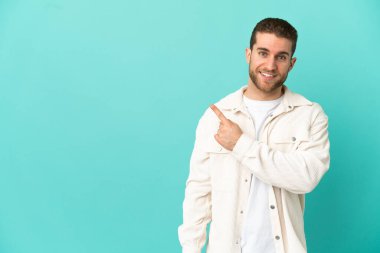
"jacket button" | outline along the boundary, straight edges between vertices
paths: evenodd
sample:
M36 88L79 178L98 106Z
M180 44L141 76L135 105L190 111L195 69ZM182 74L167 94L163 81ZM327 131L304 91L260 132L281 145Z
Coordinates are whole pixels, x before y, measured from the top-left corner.
M296 141L296 137L292 137L292 141Z
M248 179L245 179L246 184L248 181Z
M273 205L270 206L271 209L275 209L275 206Z
M278 236L275 236L275 239L278 240L280 239L280 236L276 235Z
M243 214L243 210L241 210L240 213Z
M293 107L289 105L288 108L291 109Z

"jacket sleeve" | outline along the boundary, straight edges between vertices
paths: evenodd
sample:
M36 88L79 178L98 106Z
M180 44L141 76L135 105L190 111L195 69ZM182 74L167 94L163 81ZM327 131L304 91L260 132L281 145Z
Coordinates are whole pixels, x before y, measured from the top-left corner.
M190 162L190 172L186 183L185 196L183 204L183 224L178 229L179 240L182 246L182 253L200 253L203 246L204 246L206 239L206 228L211 219L211 187L210 174L208 164L209 157L208 153L202 151L202 144L204 137L202 123L202 118L196 130L196 139Z
M328 122L327 117L318 105L319 110L316 114L310 128L310 139L304 143L300 144L298 148L290 152L282 152L274 149L259 141L256 141L246 134L242 135L233 149L232 154L240 163L251 170L253 174L265 183L284 189L297 194L304 194L312 191L317 185L323 176L329 168L330 161L328 131L327 132Z

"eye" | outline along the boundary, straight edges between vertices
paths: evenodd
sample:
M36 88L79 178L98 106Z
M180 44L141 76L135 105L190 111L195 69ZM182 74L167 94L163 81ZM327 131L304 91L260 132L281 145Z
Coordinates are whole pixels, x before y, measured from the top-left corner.
M263 57L267 56L267 52L263 51L259 51L258 54Z
M284 55L281 55L277 57L280 61L284 61L288 58Z

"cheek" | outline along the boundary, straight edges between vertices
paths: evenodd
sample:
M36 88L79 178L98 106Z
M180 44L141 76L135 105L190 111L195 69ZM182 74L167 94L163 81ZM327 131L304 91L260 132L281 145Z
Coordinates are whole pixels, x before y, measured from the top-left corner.
M286 75L291 69L291 65L287 64L285 64L280 66L279 65L279 69L281 73L281 74Z
M262 67L267 64L267 62L268 60L264 58L257 56L253 56L251 59L251 64L253 67L254 68L258 68Z
M261 65L263 64L258 60L256 59L251 59L250 64L250 68L251 70L255 70Z

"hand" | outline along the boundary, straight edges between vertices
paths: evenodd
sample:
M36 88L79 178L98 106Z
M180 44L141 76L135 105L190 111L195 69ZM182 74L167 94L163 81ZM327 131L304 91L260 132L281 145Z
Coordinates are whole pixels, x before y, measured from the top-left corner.
M226 149L232 151L241 135L242 135L242 131L238 124L226 118L224 114L214 105L209 106L214 112L218 118L219 118L220 122L219 128L217 134L214 135L215 140L222 146Z

